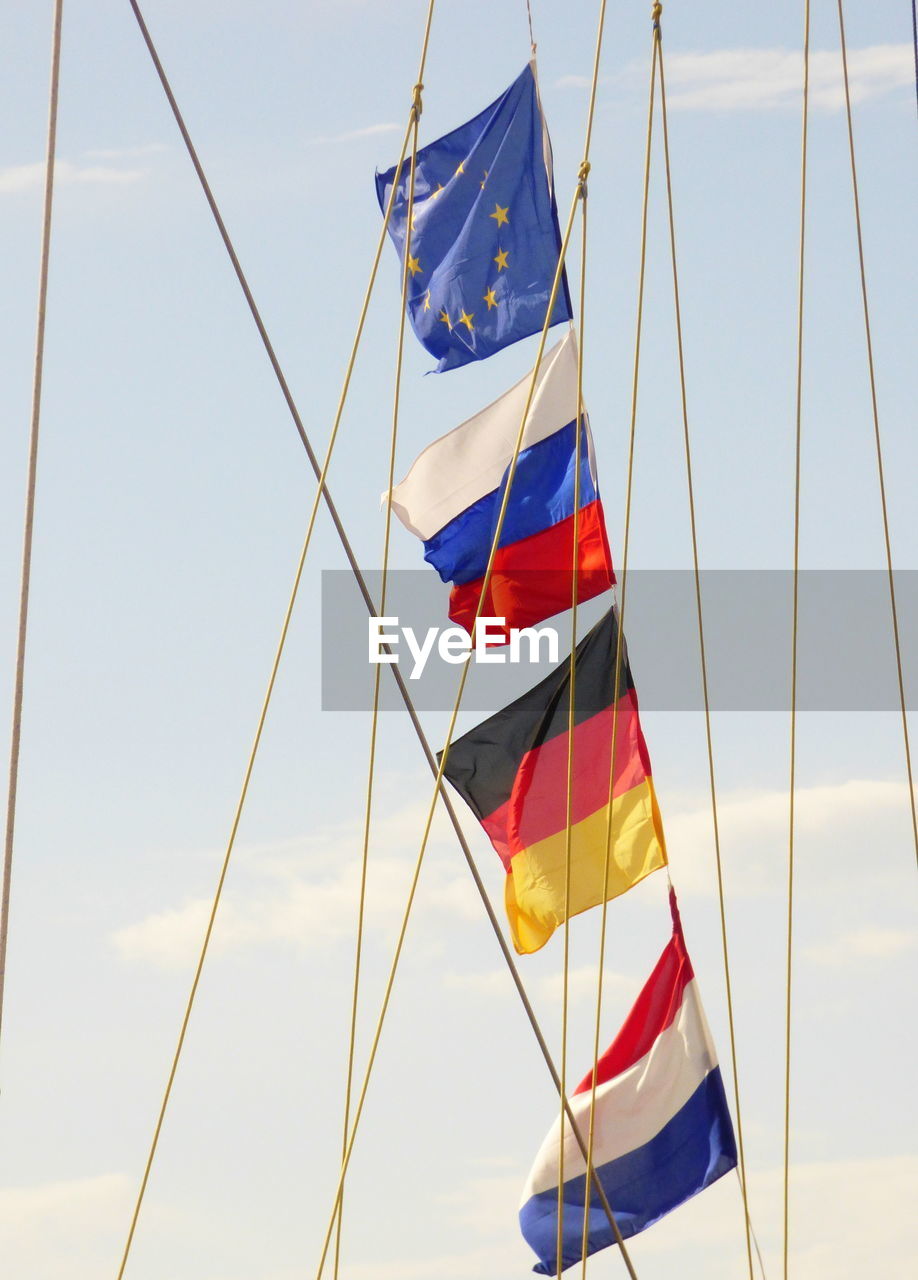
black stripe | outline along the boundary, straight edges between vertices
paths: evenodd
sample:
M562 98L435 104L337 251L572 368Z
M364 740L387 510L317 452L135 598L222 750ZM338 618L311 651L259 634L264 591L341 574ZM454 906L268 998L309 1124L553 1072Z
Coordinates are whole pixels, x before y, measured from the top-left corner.
M481 821L508 801L520 763L527 752L568 731L570 663L567 659L535 687L452 743L444 774ZM574 723L579 724L612 705L615 691L614 664L618 633L617 612L613 607L577 645ZM634 686L623 643L623 665L619 693L621 697Z

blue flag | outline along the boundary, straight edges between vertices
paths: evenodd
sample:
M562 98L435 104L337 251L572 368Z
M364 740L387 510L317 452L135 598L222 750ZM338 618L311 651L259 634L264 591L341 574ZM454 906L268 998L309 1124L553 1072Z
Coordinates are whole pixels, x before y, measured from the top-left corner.
M552 188L550 149L531 63L501 97L477 117L417 152L414 211L409 260L408 316L419 340L438 360L438 373L487 357L518 340L542 330L559 256L561 239ZM410 164L404 164L388 229L402 261L405 249ZM552 317L552 325L572 318L566 277L562 277ZM395 176L395 167L375 177L380 208L385 211Z

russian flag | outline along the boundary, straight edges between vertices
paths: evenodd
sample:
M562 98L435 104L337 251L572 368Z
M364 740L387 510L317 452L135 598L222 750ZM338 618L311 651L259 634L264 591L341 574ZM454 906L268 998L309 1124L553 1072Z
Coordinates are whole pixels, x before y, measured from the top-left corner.
M736 1146L719 1067L683 938L675 896L670 892L674 934L613 1043L598 1062L594 1126L593 1164L623 1238L637 1234L736 1166ZM520 1213L521 1232L539 1257L535 1272L553 1276L557 1271L559 1125L557 1121L538 1154L523 1195ZM562 1269L581 1261L585 1195L585 1161L567 1124L564 1145L563 1238ZM588 1255L615 1242L614 1233L593 1184L589 1207ZM573 1094L571 1105L582 1135L589 1133L592 1071Z
M485 617L504 617L507 627L528 627L571 607L576 463L577 351L573 329L542 359L487 593L480 612ZM392 509L405 526L424 541L425 557L444 581L453 583L448 616L470 631L476 613L514 449L531 382L531 373L486 409L427 447L392 494ZM578 535L578 601L585 601L610 588L615 581L597 484L592 441L585 417L581 429Z

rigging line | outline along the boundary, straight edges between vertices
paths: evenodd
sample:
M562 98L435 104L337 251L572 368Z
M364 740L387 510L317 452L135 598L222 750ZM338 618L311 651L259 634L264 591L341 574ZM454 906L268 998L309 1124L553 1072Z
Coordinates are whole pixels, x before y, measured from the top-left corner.
M526 6L529 34L532 55L535 56L537 48L534 36L533 22L531 9L530 0L525 0Z
M583 151L584 163L589 168L588 164L591 145L597 95L606 10L606 0L601 0L598 21L594 52L590 98L589 99Z
M336 1206L349 1163L397 970L439 794L470 666L467 662L463 667L443 749L440 755L431 802L429 807L398 938L356 1110L350 1138L335 1194ZM584 154L564 234L533 371L512 457L471 631L473 637L487 593L499 544L524 433L564 267L565 258L578 203L582 198L589 167L590 130L588 129L584 147ZM601 1L588 119L591 125L598 82L599 57L605 13L605 0ZM625 1264L633 1280L637 1277L605 1192L601 1192L601 1197ZM322 1274L335 1218L334 1207L326 1231L317 1271L317 1280Z
M683 335L677 261L662 33L658 30L661 113L674 299L681 404L695 592L708 766L722 950L737 1127L740 1183L742 1199L749 1280L753 1280L751 1221L749 1209L738 1069L721 850L703 615L697 529L686 383Z
M375 670L362 850L352 998L343 1123L342 1160L346 1151L349 1128L361 967L367 879L378 730L381 665L377 664ZM414 114L406 218L406 232L395 370L391 437L388 469L379 611L385 617L387 598L394 472L398 431L405 328L408 301L409 269L414 205L419 113L418 109ZM343 1183L338 1205L333 1266L334 1280L338 1280L343 1214Z
M142 34L182 136L272 368L309 462L356 585L370 617L379 617L374 602L327 484L322 480L325 470L320 464L232 243L149 33L134 0L130 0ZM439 793L501 952L555 1088L560 1089L560 1080L548 1046L491 902L449 795L441 779ZM404 679L396 664L388 665L434 779L438 777L438 766ZM568 1102L566 1112L572 1133L585 1160L586 1143ZM594 1173L595 1189L611 1226L618 1230L603 1187ZM409 135L406 131L402 154L403 159L407 149ZM632 1280L636 1280L636 1274L625 1255ZM425 46L426 51L432 7L431 2ZM385 237L381 234L376 266ZM422 72L414 91L420 92Z
M871 326L870 320L853 128L843 4L842 0L837 0L852 185L857 240L859 273L864 319L867 357L885 549L903 736L911 818L916 858L918 862L918 824L910 745L907 709L894 578L882 447L881 440Z
M575 451L571 578L571 618L568 701L568 736L566 796L564 916L563 937L562 993L561 1085L560 1096L556 1258L558 1277L563 1270L565 1102L567 1098L567 1059L569 996L570 902L572 848L575 708L576 704L576 662L579 568L579 541L583 415L583 347L585 298L587 183L583 180L580 200L582 236L581 245L578 346L577 351L577 380L575 414Z
M299 558L252 745L249 754L220 872L180 1030L136 1200L117 1277L121 1280L128 1260L174 1083L210 942L253 771L278 673L314 527L322 487L317 491ZM324 464L326 471L331 457L333 438ZM369 303L369 291L364 304L364 317ZM387 214L391 213L394 196L390 199ZM317 458L314 466L318 474Z
M46 311L48 287L59 92L63 0L55 0L52 22L49 101L37 312L21 570L19 608L7 798L2 891L0 898L0 1029L2 1023L8 937L16 810L17 805L26 648L30 591L44 356Z
M323 494L343 536L343 532L324 485L395 199L397 181L420 103L421 77L429 39L434 0L429 0L420 73L414 91L409 124L385 216L324 464L320 469L227 231L136 0L129 0L227 250L318 481L309 521L281 631L215 894L117 1276L123 1278L149 1179L210 941L249 785L288 631L320 502Z
M806 221L810 14L810 0L804 0L804 11L802 121L796 361L794 514L793 529L793 590L792 613L788 861L785 1022L783 1200L783 1278L787 1280L789 1264L789 1193L792 976L796 754L796 714L799 601L799 562L804 304L805 235Z
M178 124L230 260L249 307L270 363L313 472L320 482L323 472L265 327L207 181L150 37L138 13L142 33ZM555 1089L560 1088L560 1079L549 1048L492 904L446 787L440 781L439 794L502 955ZM322 483L319 489L369 617L380 617L327 484ZM394 663L388 665L433 778L437 778L438 766L402 673ZM582 1154L586 1159L586 1144L571 1108L566 1105L567 1119ZM602 1186L594 1175L595 1187L604 1211L613 1227L616 1223ZM402 161L407 151L408 136L407 132L402 149ZM388 645L383 645L384 652L391 652ZM414 90L420 91L420 80Z
M135 17L215 222L283 396L317 479L317 486L309 519L307 543L311 534L323 492L344 409L385 242L398 183L411 135L415 113L420 110L420 97L435 0L429 1L417 81L412 92L412 104L393 184L378 241L351 351L348 361L324 461L320 467L283 371L192 140L137 0L128 0ZM331 511L331 504L325 492L326 501ZM336 513L332 510L332 519L336 521Z
M915 74L916 106L918 108L918 8L916 8L916 0L911 0L911 9Z
M401 955L418 882L429 839L437 798L439 794L470 665L466 663L463 667L443 749L439 760L431 802L429 806L397 941L356 1109L347 1151L335 1193L333 1209L325 1235L315 1279L320 1280L326 1259L335 1216L335 1206L351 1156ZM580 195L579 178L562 242L556 270L526 401L510 464L472 628L473 636L489 587L525 428L532 402L538 373L563 272L565 256ZM621 1252L627 1258L623 1243Z
M588 1135L587 1180L596 1174L593 1165L597 1079L608 913L608 884L611 865L612 837L612 812L617 744L618 708L621 689L621 673L624 650L624 620L629 552L638 395L646 269L649 187L658 49L657 30L661 7L655 3L652 8L653 38L643 181L640 253L629 434L620 602L616 637L606 841L603 868L603 886L592 1070ZM586 1276L587 1264L588 1216L586 1203L582 1241L582 1276Z

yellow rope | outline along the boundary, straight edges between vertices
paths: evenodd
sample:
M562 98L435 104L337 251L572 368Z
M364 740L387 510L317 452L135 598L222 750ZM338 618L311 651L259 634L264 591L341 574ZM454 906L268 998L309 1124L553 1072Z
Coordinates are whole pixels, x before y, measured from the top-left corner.
M0 1026L2 1026L18 784L27 633L31 576L33 535L42 393L46 310L50 254L59 90L63 0L55 0L52 23L49 101L37 312L21 570L19 609L7 794L2 891L0 895Z
M525 0L527 15L528 26L531 51L534 57L537 48L534 36L533 22L531 9L530 0Z
M379 610L380 616L384 616L386 611L395 462L397 444L406 314L407 314L412 221L414 208L420 93L419 85L416 96L412 136L400 313L397 344L393 408L387 484ZM377 665L375 669L366 793L356 936L354 969L343 1124L342 1161L346 1150L349 1128L359 994L373 795L378 728L381 666ZM339 1196L333 1267L334 1280L338 1280L343 1214L344 1185Z
M658 48L656 27L653 38L642 197L642 212L638 292L629 435L624 526L620 582L620 600L616 638L607 824L600 931L599 963L594 1028L593 1062L590 1102L586 1183L592 1175L595 1132L596 1080L600 1050L600 1037L608 911L608 884L611 865L612 837L612 809L617 740L618 706L621 688L621 677L632 498L639 379L647 248L648 202ZM586 1277L587 1261L588 1220L585 1214L582 1242L582 1275ZM654 5L654 22L658 16Z
M261 710L230 832L202 944L144 1170L116 1279L122 1280L129 1256L179 1063L209 945L274 687L282 656L322 494L372 293L394 203L398 180L412 130L416 127L417 101L429 40L430 28L435 0L429 0L420 71L404 142L377 247L328 447L316 491ZM199 175L202 179L221 231L225 231L195 153L141 14L135 0L130 1Z
M471 663L466 663L462 671L439 763L403 917L364 1076L353 1124L335 1193L334 1205L325 1236L315 1279L320 1280L327 1255L338 1201L353 1148L392 990L440 790ZM564 264L578 202L582 199L589 166L589 128L584 154L564 234L524 409L513 451L471 632L473 640L492 576L493 566L503 527L520 450L564 268ZM598 69L606 0L601 0L596 53L588 119L591 126L598 83ZM637 1278L610 1206L606 1200L605 1206L626 1266L633 1280Z
M801 180L797 314L795 428L795 455L791 672L789 807L785 1022L784 1139L783 1176L783 1278L787 1280L789 1265L789 1199L792 976L795 807L797 664L799 597L799 557L802 411L805 239L806 215L809 69L810 0L804 0L804 70L802 104Z
M695 590L708 764L722 948L737 1129L740 1178L749 1280L753 1280L751 1222L749 1210L733 1005L718 815L702 601L686 384L681 309L677 263L662 37L659 33L660 98L665 167L681 402Z
M842 0L837 0L852 183L862 301L879 485L896 663L910 809L916 858L918 863L918 822L911 756L907 709L904 681L886 494L883 456L881 442L872 337L869 310L853 129L845 28Z
M280 388L317 480L322 476L322 469L314 452L251 290L150 34L136 0L129 0L143 38L222 240ZM559 1087L559 1078L546 1041L471 853L454 808L441 782L440 795L504 959L555 1087ZM320 486L322 495L363 599L371 615L378 616L366 584L327 486ZM392 674L433 776L437 777L437 765L407 688L396 666L390 666ZM567 1118L581 1151L586 1158L586 1144L568 1103ZM604 1210L614 1227L613 1215L603 1188L594 1174L595 1189ZM419 81L413 92L414 106L419 108L422 85ZM407 130L397 171L401 171L409 137ZM378 266L386 229L381 232L374 269ZM357 337L362 330L366 304Z
M335 1194L335 1205L352 1151L398 966L419 877L428 842L437 800L471 662L466 662L463 667L442 753L434 782L433 794L428 809L402 921L364 1076L347 1150ZM579 195L579 185L573 199L553 284L526 402L507 475L507 479L471 631L473 638L490 583L496 551L499 544L524 431L534 395L535 385L563 272L563 266ZM326 1233L316 1275L321 1276L328 1249L334 1217L334 1208Z
M572 531L570 659L566 801L564 912L563 937L561 1068L556 1251L557 1273L560 1277L563 1267L564 1177L564 1150L567 1092L567 1046L568 1040L570 924L569 915L572 857L574 744L576 697L576 660L579 574L580 474L582 454L581 436L583 425L583 355L587 226L587 188L584 180L581 187L581 246L577 383L575 414L575 433L574 509Z
M575 713L577 623L578 550L580 491L581 437L583 414L583 353L587 232L587 179L590 169L588 157L590 149L603 36L606 2L601 0L593 64L592 90L589 101L584 143L584 161L580 171L582 227L578 351L572 579L572 601L568 740L563 948L561 1072L557 1219L557 1275L561 1274L563 1257L565 1111L567 1100L567 1042L569 1002L569 952L570 930L569 912L572 842L572 803ZM587 1233L591 1194L585 1193L592 1179L589 1163L585 1175L584 1238ZM620 1247L625 1248L613 1217L612 1222Z

